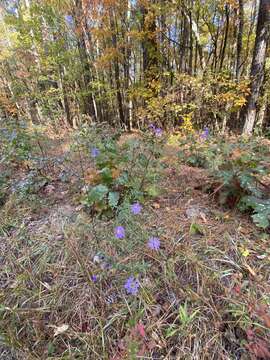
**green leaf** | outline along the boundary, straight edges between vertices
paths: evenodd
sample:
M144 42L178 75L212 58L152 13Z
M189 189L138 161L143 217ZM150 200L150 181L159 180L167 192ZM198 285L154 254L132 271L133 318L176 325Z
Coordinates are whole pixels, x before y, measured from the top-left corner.
M199 224L193 222L190 227L189 233L191 234L189 235L195 235L197 234L204 235L204 231L203 227Z
M119 192L109 192L108 199L109 205L110 207L115 208L118 204L120 196Z
M49 356L52 356L55 350L54 344L51 342L49 342L47 348L47 352Z
M123 172L120 176L116 181L116 184L121 185L127 185L129 181L129 177L127 172Z
M146 189L148 195L152 197L157 197L160 193L159 189L156 187L158 186L152 185L150 186Z
M111 184L113 180L112 173L111 169L106 167L107 168L103 168L100 172L100 175L102 179L105 184Z
M109 191L108 187L104 185L100 184L91 189L87 197L87 204L89 205L93 205L94 203L102 201L105 197Z
M148 163L148 160L146 156L142 153L140 153L139 156L139 164L144 167L146 167Z
M252 218L254 222L259 228L266 229L270 224L270 209L265 209L265 211L259 212L252 215Z
M246 196L241 199L240 208L242 211L247 209L250 208L254 210L254 215L253 213L252 218L255 224L260 228L266 229L270 224L270 200L265 200L258 198L254 196Z
M175 325L171 325L166 331L166 338L169 338L175 335L179 330Z

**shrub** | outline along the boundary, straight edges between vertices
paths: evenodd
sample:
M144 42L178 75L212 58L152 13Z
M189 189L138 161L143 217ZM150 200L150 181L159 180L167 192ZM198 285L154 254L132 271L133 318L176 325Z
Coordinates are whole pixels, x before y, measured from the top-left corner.
M86 193L81 202L87 207L99 212L114 210L120 204L137 200L141 201L148 196L157 196L159 191L157 185L157 181L160 174L160 163L158 160L161 155L164 142L161 129L157 128L153 125L152 131L147 131L143 134L131 138L123 143L119 140L120 134L116 133L111 136L107 136L107 133L96 128L84 131L81 143L84 150L92 159L94 168L89 170L88 179L89 184L86 188Z
M256 225L262 228L267 228L270 224L269 218L270 212L270 204L267 198L267 192L270 186L264 183L264 178L270 173L269 164L265 160L269 155L269 150L267 146L263 145L260 138L248 139L243 138L239 139L228 138L224 136L213 139L209 138L207 140L197 136L197 138L192 137L192 142L190 138L180 143L181 147L179 154L180 159L190 165L202 167L209 169L211 175L215 182L218 181L219 195L219 202L224 205L237 206L242 211L252 210L253 214L252 217ZM191 146L187 147L190 142Z
M31 136L27 127L25 123L22 122L18 123L10 122L3 124L0 129L1 135L1 143L0 147L1 163L7 164L8 163L20 163L29 160L33 145Z
M156 81L150 84L150 88L137 84L130 91L130 95L134 102L140 104L141 98L144 99L143 105L137 109L137 117L143 122L151 120L158 122L169 128L176 127L187 132L193 132L194 127L200 127L209 123L215 123L216 129L225 129L229 118L235 119L236 115L246 102L246 98L249 93L248 83L245 79L239 82L233 81L228 74L217 74L207 71L201 76L196 75L196 77L186 74L175 74L173 81L168 81L168 86L164 86L160 81ZM165 73L163 77L170 77L170 73ZM237 127L236 120L233 127Z

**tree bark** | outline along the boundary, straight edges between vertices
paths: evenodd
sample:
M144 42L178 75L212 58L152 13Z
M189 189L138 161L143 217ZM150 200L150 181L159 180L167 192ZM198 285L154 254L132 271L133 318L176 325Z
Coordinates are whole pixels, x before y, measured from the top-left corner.
M238 25L237 44L237 51L236 64L235 75L238 82L240 77L241 64L242 44L243 35L244 19L244 13L243 0L238 0L239 8L238 21Z
M189 60L189 71L188 71L191 76L193 72L193 39L192 22L192 8L189 12L188 16L189 18L189 45L190 49Z
M129 128L129 123L126 119L125 114L123 103L123 99L121 90L120 71L119 63L118 58L118 51L116 27L116 23L114 17L115 15L112 11L110 15L111 17L111 22L112 40L112 44L116 52L113 61L114 74L116 87L116 94L118 106L119 117L121 126L125 126L128 130Z
M75 16L75 21L77 36L77 44L79 52L80 59L82 66L82 78L81 89L83 93L82 97L83 101L83 112L91 117L95 119L95 111L92 97L89 91L89 87L91 80L91 71L88 59L86 44L83 32L83 9L82 0L75 0L75 6L74 10Z
M252 133L254 127L256 116L257 108L257 104L262 86L264 77L264 71L266 55L267 43L269 34L270 20L270 4L269 0L260 0L259 10L257 23L255 44L253 53L253 57L250 74L251 81L251 85L250 94L245 108L244 115L244 124L243 133L248 135Z
M241 72L242 76L243 74L248 75L248 66L245 65L249 62L250 48L251 39L254 29L254 28L256 25L257 5L257 0L254 0L253 3L252 7L252 11L250 19L250 24L248 33L247 38L246 48L245 52L241 66Z
M226 3L225 10L226 24L224 37L223 44L220 56L220 66L219 70L222 71L224 61L225 57L226 50L227 44L228 35L229 27L229 23L230 19L229 15L230 15L229 7Z
M73 125L70 108L69 103L68 94L68 90L65 83L64 76L64 70L62 66L63 65L59 65L59 80L60 88L62 92L63 101L63 105L65 112L67 123L71 126Z
M142 50L143 48L143 69L146 79L150 81L154 76L158 75L158 47L156 35L156 26L154 10L151 7L152 3L154 3L154 0L150 0L148 7L144 6L141 6L142 20L141 25L143 33Z
M188 19L185 14L184 10L183 9L181 13L182 15L181 34L180 43L181 41L180 52L180 71L182 72L186 72L186 52L188 40Z

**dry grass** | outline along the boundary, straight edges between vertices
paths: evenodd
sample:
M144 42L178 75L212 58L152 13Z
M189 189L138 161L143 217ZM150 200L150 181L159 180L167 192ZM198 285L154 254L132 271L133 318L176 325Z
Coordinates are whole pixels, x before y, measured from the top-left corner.
M258 231L247 217L233 211L227 212L217 207L213 199L199 191L197 186L207 179L207 173L203 170L180 166L172 156L172 147L163 160L168 165L164 171L163 194L157 199L144 205L143 214L131 219L124 210L116 220L126 224L127 239L115 241L113 234L114 220L95 219L83 212L76 202L74 184L68 182L64 184L57 179L55 167L52 178L53 189L41 189L37 196L19 201L14 195L1 210L0 219L1 253L0 291L1 303L1 341L8 347L16 350L17 359L166 359L204 360L269 359L269 342L270 266L269 236ZM123 287L126 278L132 273L139 274L140 292L134 297L126 294ZM156 253L146 248L147 236L155 234L161 238L161 249ZM194 234L190 230L192 222L199 225L202 233ZM105 254L105 259L98 263L93 260L98 252ZM91 281L93 274L98 276L98 282ZM0 355L4 359L12 359L11 355Z

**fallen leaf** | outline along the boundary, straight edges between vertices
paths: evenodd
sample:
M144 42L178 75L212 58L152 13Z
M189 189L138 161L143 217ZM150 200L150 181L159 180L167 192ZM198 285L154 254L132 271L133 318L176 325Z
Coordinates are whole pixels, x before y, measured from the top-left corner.
M270 330L270 315L268 314L264 314L262 317L264 322L267 328L268 327Z
M262 305L256 310L257 315L261 318L266 326L266 327L270 328L270 315L266 306Z
M240 294L241 292L241 286L239 285L235 285L233 289L237 294Z
M256 277L256 274L254 270L247 264L245 264L245 266L246 268L253 277Z
M67 324L63 324L63 325L56 327L54 331L54 336L56 336L62 334L68 330L69 329L69 325Z
M112 178L115 179L119 177L120 175L120 170L118 169L113 169L112 172Z
M207 223L206 215L202 212L200 212L200 216L204 222L205 223Z
M235 160L242 156L243 153L242 152L240 149L235 149L231 154L232 161L233 160Z
M247 345L247 347L249 351L251 354L256 356L256 358L265 360L269 360L270 358L270 352L268 346L268 344L263 340L259 340L256 342L254 342Z
M246 332L247 337L249 341L253 340L255 335L253 330L251 329L247 329Z
M88 169L85 171L84 178L84 182L87 184L93 185L99 183L101 178L100 174L99 173L96 169Z
M144 325L142 323L138 323L137 326L137 330L142 337L145 337L145 332Z
M199 217L200 215L201 217L201 212L199 208L195 206L191 206L186 209L186 215L188 219L195 219Z

